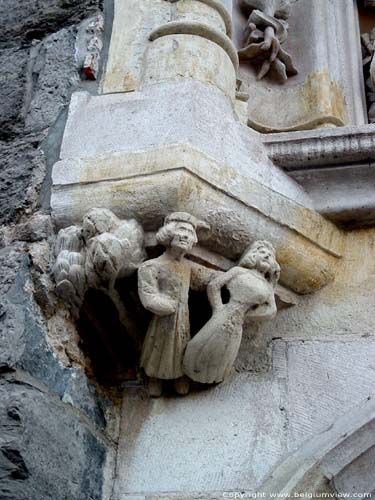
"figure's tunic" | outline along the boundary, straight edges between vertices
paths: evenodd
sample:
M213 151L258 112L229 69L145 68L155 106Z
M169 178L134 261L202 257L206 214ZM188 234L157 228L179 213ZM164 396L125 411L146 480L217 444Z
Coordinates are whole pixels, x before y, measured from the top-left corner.
M182 361L187 344L190 339L190 327L189 322L188 299L191 276L191 268L188 262L184 259L180 261L174 261L163 256L150 260L141 265L138 272L139 292L141 301L145 308L154 313L144 341L141 358L141 365L149 377L161 379L175 379L183 376L182 367ZM176 304L175 312L167 315L159 315L163 308L163 304L172 302Z

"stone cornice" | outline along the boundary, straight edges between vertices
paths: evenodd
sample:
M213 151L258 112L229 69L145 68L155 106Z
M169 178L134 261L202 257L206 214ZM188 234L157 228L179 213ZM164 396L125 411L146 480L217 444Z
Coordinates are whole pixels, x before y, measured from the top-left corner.
M277 257L282 269L281 284L300 294L315 292L333 279L335 266L344 249L341 231L314 211L303 207L277 193L241 176L227 166L219 166L207 156L185 144L136 152L88 158L62 160L54 166L52 208L57 227L65 227L79 220L92 207L105 207L113 211L121 218L136 217L146 230L156 230L165 214L174 211L186 211L207 222L211 228L211 233L201 240L204 247L232 260L236 260L252 240L268 238L277 250Z
M331 129L322 129L307 131L263 135L263 142L273 163L289 171L295 170L350 165L375 161L375 125L365 125L356 127L343 127Z

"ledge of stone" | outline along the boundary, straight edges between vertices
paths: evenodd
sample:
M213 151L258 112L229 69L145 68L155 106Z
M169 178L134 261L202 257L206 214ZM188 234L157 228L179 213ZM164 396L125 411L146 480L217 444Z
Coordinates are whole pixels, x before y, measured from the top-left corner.
M274 164L281 167L304 188L314 202L314 208L320 213L336 223L340 223L353 227L367 226L375 224L375 197L374 193L375 181L375 125L366 125L358 127L349 127L267 135L263 140L270 158Z
M375 125L366 125L362 126L355 126L313 130L263 135L263 142L273 163L289 171L320 167L351 165L375 161Z
M296 292L302 294L316 291L333 279L335 265L343 250L343 235L335 226L315 212L240 174L227 165L221 165L200 151L187 145L175 145L129 153L125 152L85 158L62 160L55 165L53 175L52 211L57 226L62 227L80 221L85 213L93 207L105 207L114 211L120 218L136 217L146 230L156 230L167 213L178 210L188 211L209 223L211 231L200 239L203 246L233 260L238 258L252 240L259 239L268 239L274 244L282 270L281 283Z

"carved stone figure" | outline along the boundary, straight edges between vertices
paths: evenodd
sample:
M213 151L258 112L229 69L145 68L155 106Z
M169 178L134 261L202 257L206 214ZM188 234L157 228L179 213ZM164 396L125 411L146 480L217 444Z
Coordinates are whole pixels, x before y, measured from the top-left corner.
M271 68L282 81L286 81L289 75L296 75L298 72L292 61L291 55L280 46L286 41L289 27L287 22L290 12L290 0L241 0L240 5L249 17L245 32L244 47L238 51L240 60L247 60L261 63L261 67L257 75L258 81L269 73Z
M375 123L375 60L374 56L375 52L375 29L374 27L370 33L361 34L363 67L367 90L366 94L368 106L368 117L370 123Z
M52 273L56 283L56 295L61 298L69 308L73 317L77 317L83 302L86 291L90 288L99 289L111 298L118 311L120 320L135 339L137 338L137 332L129 319L124 306L115 287L116 280L134 272L145 259L146 255L144 248L144 234L141 225L135 220L121 220L109 210L94 208L85 215L81 226L72 226L60 230L58 234L55 248L56 262L53 268Z
M192 380L203 383L217 383L222 381L230 372L238 353L242 337L243 325L245 318L256 320L272 318L277 312L274 294L274 288L279 278L280 268L275 258L275 251L271 244L265 241L257 241L246 251L240 260L239 264L220 276L214 278L209 284L207 288L208 297L212 308L212 317L188 344L183 363L183 370ZM221 291L224 286L228 289L230 297L228 303L223 303Z
M205 224L188 213L176 212L166 217L163 227L159 229L156 236L159 243L165 246L166 250L160 257L146 261L138 270L138 285L139 295L143 306L154 314L149 326L144 342L141 358L141 365L149 378L149 391L151 396L157 397L162 394L162 380L174 380L175 391L180 394L187 394L189 390L189 382L184 376L182 365L183 358L187 344L190 339L190 330L188 304L189 288L199 288L198 282L203 277L194 264L186 260L185 256L198 241L196 231L197 227L205 227Z

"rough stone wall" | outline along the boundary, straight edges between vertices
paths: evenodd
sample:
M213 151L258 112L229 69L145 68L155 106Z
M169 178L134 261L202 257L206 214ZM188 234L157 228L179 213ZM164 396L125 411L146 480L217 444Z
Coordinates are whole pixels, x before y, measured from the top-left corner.
M114 407L85 376L83 356L76 344L68 343L69 328L64 327L65 318L54 316L54 311L47 307L47 288L41 274L49 270L53 231L48 211L49 183L49 166L57 157L66 108L72 91L80 85L89 90L94 88L90 82L82 82L76 60L76 40L79 24L102 10L102 0L3 0L0 5L0 58L2 70L0 77L0 225L0 496L1 500L102 499L103 469L110 440L107 434L107 415Z

